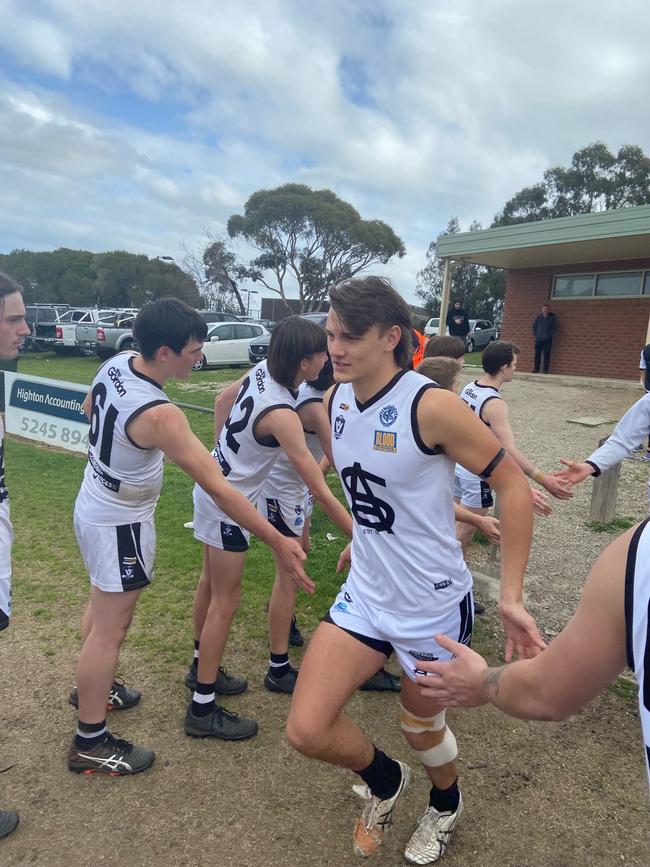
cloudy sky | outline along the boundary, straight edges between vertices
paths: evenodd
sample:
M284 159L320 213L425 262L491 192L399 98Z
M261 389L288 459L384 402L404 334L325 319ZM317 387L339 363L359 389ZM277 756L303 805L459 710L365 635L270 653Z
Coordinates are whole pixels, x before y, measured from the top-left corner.
M364 218L386 220L404 240L408 256L382 269L410 301L428 245L455 213L465 227L475 218L487 225L506 200L524 185L538 181L547 166L568 162L575 150L599 138L615 150L631 142L650 152L650 113L647 109L647 86L650 79L650 5L643 0L527 0L195 0L0 0L0 251L70 247L94 250L118 249L183 258L183 247L199 248L205 231L223 237L228 216L241 210L250 192L292 181L329 188L354 205Z

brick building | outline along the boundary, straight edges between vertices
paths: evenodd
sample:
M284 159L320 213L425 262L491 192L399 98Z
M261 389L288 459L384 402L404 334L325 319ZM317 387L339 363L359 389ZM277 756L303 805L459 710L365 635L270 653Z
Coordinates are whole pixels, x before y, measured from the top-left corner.
M532 371L534 348L531 324L545 302L557 316L558 330L554 339L550 372L625 379L638 379L639 352L650 339L650 206L636 207L496 228L477 232L440 236L437 240L437 253L446 263L449 283L454 260L506 268L508 272L502 331L503 338L512 340L520 346L519 369Z

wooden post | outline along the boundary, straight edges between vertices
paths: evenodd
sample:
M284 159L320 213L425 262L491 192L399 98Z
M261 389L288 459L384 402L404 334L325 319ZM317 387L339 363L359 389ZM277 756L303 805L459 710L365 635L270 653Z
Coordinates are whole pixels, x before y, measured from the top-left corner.
M441 299L438 335L445 335L446 331L446 321L449 304L451 288L451 283L454 267L454 262L450 259L446 257L443 278L443 285Z
M589 522L608 523L615 519L620 469L620 462L614 466L601 472L593 481ZM608 437L604 437L599 443L599 447L605 443Z

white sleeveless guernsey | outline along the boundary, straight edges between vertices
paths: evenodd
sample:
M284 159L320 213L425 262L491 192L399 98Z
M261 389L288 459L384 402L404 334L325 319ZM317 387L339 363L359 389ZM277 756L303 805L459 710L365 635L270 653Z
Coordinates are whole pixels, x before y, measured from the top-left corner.
M257 425L263 417L273 410L282 408L294 410L298 394L276 383L268 372L265 360L251 370L243 381L230 414L221 432L218 443L212 453L227 480L251 502L256 503L270 471L281 451L279 444L274 437L260 436L257 432ZM197 484L194 496L195 508L208 517L216 507L212 499Z
M479 385L476 381L470 383L461 390L460 397L485 424L489 427L489 423L484 420L482 415L483 409L490 400L497 399L501 400L500 392L496 387ZM456 464L456 474L461 477L470 480L477 480L480 478L476 474L472 473L460 464Z
M308 488L285 453L281 451L271 470L263 487L263 494L265 498L276 499L287 503L302 504L308 492ZM305 382L299 387L295 410L299 412L300 408L310 403L323 403L323 393ZM306 444L314 459L319 462L325 454L315 432L304 429Z
M152 518L162 486L163 474L163 452L158 449L143 449L129 437L128 424L148 408L170 402L160 385L134 368L133 363L139 354L127 351L117 355L104 364L97 373L91 387L92 400L89 439L88 462L74 509L84 522L101 526L114 526L147 521Z
M644 741L646 765L650 785L650 530L649 523L650 519L646 519L636 530L630 542L625 579L625 606L626 636L628 665L634 672L639 688L639 713Z
M453 491L454 462L438 448L429 449L421 439L417 425L417 405L426 390L439 387L415 371L402 371L365 404L358 404L351 384L340 384L334 389L329 406L332 434L333 456L353 517L352 566L345 585L352 597L360 596L367 605L400 617L425 617L455 608L471 588L472 578L463 559L460 543L455 538Z

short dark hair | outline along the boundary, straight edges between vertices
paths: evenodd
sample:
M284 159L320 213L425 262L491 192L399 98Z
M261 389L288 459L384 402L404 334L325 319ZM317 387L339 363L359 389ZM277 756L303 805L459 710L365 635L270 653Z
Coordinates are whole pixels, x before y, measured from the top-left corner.
M289 389L294 389L298 368L301 361L314 355L327 350L327 336L324 329L309 319L298 316L291 316L283 320L274 328L270 339L267 365L270 376L281 385Z
M520 351L519 347L513 343L508 341L494 341L487 346L482 355L482 365L485 372L491 375L495 375L503 365L508 365L512 363L515 356L519 355Z
M0 317L4 312L4 298L17 292L21 294L23 293L23 287L18 282L8 275L0 271Z
M191 339L204 340L208 329L207 324L197 311L180 299L169 297L156 300L142 308L136 317L133 330L141 355L147 360L153 360L156 350L167 345L177 356Z
M395 363L402 369L407 369L410 365L413 354L412 331L409 308L406 302L386 279L374 275L363 278L354 278L343 281L331 289L330 294L331 307L352 334L360 336L364 334L374 325L380 326L384 331L394 326L400 326L402 336L394 350Z
M333 368L331 359L328 352L327 359L317 378L316 379L307 381L308 385L319 391L323 392L330 388L334 383Z
M442 388L448 390L453 390L454 383L460 372L460 367L457 360L450 357L441 356L424 358L415 371L436 382Z
M456 336L446 335L434 335L428 341L425 347L424 354L424 358L432 358L443 357L455 359L461 359L465 355L466 349L464 341L460 338Z

